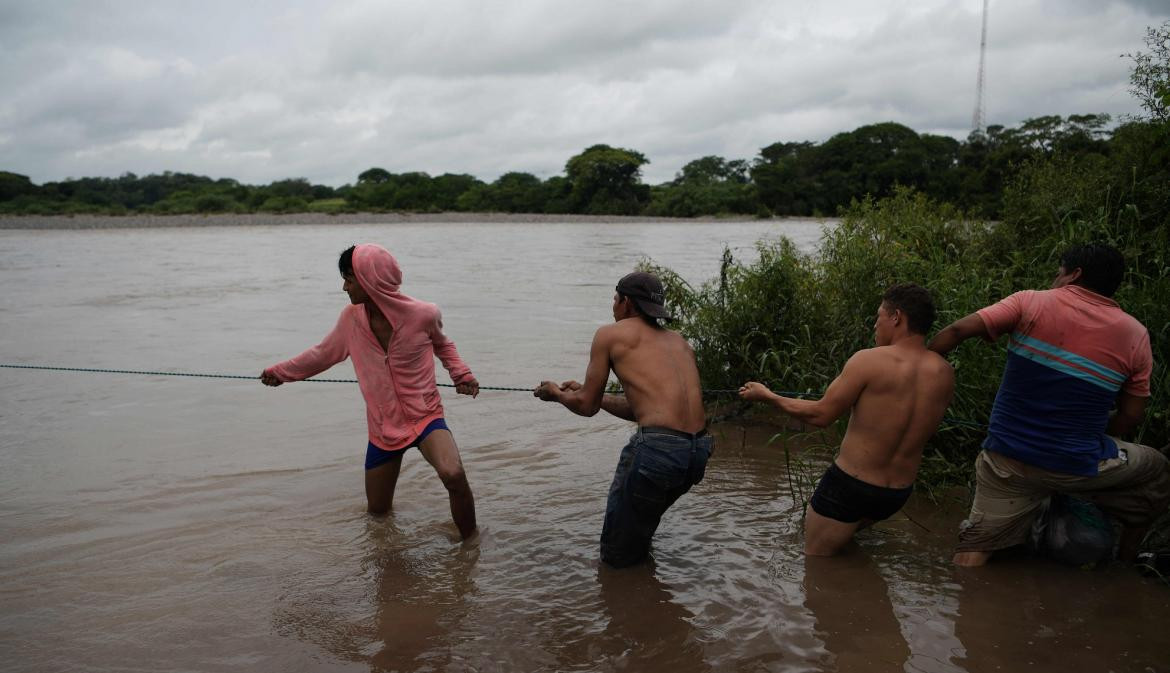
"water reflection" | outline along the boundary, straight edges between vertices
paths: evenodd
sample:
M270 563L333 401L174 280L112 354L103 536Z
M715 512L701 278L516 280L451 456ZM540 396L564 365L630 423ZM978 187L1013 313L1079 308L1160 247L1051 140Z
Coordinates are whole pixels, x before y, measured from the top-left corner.
M653 561L619 571L599 563L598 578L604 618L608 619L599 643L602 647L594 662L600 670L661 671L680 673L711 670L705 661L702 643L692 623L695 615L675 601L670 588L656 577Z
M1145 581L1124 564L1115 564L1103 570L1086 571L1035 558L996 558L997 563L980 569L955 569L955 573L962 587L955 631L964 648L957 663L970 673L1010 670L1143 671L1165 671L1168 661L1165 634L1152 637L1148 632L1152 615L1165 616L1170 599L1164 586Z
M902 671L911 652L903 636L889 597L887 584L868 555L853 547L845 554L835 557L806 557L805 562L805 605L815 616L815 631L822 640L828 653L827 665L832 669L843 671L864 671L878 673L886 671Z
M452 653L452 644L468 614L477 589L473 573L480 552L473 542L461 544L446 535L437 534L435 527L403 531L392 518L376 520L361 513L362 521L352 521L359 534L353 539L306 540L304 544L316 553L327 553L332 561L286 574L287 587L272 618L278 634L321 648L339 662L350 662L375 671L419 671L463 668Z
M472 570L479 557L478 536L456 546L440 543L443 548L436 549L433 544L421 549L394 548L392 527L370 522L373 551L367 560L376 568L377 582L374 622L375 649L370 658L371 671L424 670L448 671L453 665L450 633L457 633L469 611L468 596L474 593Z

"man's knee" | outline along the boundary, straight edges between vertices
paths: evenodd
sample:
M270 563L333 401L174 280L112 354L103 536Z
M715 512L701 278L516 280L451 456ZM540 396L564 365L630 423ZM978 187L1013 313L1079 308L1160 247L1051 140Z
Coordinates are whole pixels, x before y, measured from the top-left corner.
M852 523L842 522L822 514L810 503L805 512L804 532L805 538L804 553L809 556L832 556L841 551L852 539L861 522Z
M811 534L806 527L804 550L805 556L834 556L841 552L853 539L853 531L818 531L814 529Z
M447 490L453 492L462 492L470 490L465 471L462 464L457 463L453 465L443 465L436 468L439 477Z

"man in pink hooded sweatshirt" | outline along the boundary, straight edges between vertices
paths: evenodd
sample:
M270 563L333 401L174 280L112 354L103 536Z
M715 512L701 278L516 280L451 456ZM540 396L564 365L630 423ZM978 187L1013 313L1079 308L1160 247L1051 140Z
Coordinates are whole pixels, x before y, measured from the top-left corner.
M404 452L415 446L435 469L449 494L452 516L462 538L467 539L477 531L474 502L457 447L446 423L434 371L434 357L438 357L449 373L458 393L477 396L479 384L457 353L455 344L443 334L440 312L436 305L409 297L399 292L402 276L397 262L387 250L377 245L365 244L352 247L342 253L338 264L352 305L344 308L333 330L316 346L295 357L264 369L260 378L265 385L274 386L311 377L350 357L367 407L368 434L365 485L369 513L382 516L390 510Z

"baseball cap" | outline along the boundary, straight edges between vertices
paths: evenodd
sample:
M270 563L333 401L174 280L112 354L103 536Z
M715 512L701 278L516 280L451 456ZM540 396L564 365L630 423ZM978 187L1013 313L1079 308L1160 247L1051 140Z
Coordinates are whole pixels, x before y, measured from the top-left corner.
M616 289L618 293L633 299L641 310L650 317L667 320L674 320L664 305L664 288L660 280L654 275L644 272L633 272L623 277L617 284Z

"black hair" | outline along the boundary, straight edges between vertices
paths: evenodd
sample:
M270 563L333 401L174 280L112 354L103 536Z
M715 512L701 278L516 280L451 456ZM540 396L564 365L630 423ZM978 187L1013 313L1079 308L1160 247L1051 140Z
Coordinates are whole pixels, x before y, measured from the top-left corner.
M353 275L353 270L352 257L356 246L351 246L340 254L339 261L339 270L342 276Z
M935 319L935 309L931 295L925 288L914 284L905 283L893 286L886 291L882 298L882 303L887 307L887 311L900 310L907 318L909 328L911 332L924 335L929 331Z
M617 294L621 298L630 300L631 304L634 306L636 312L641 319L651 326L657 328L663 328L663 326L658 319L647 314L636 300L628 295L623 294L619 291Z
M1069 247L1061 256L1060 264L1066 274L1080 268L1082 275L1073 283L1106 297L1112 297L1121 283L1124 275L1124 256L1116 248L1102 243L1091 243Z

